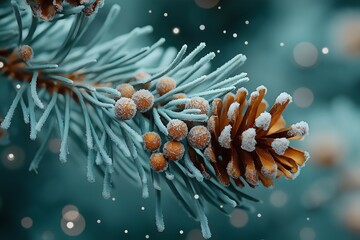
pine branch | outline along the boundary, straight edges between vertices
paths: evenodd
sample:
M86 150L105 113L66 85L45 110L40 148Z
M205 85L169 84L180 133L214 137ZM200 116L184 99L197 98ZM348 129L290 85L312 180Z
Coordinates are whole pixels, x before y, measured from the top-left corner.
M113 5L102 27L90 41L80 41L87 39L87 30L97 18L87 17L97 11L103 1L66 1L51 1L51 12L46 14L43 8L48 1L28 1L35 16L14 1L0 9L0 28L2 32L0 39L0 71L8 80L9 84L20 84L6 117L1 122L1 128L5 130L10 127L16 108L21 107L25 124L30 124L30 139L41 138L42 144L30 165L30 170L37 171L48 140L56 131L61 139L60 160L66 162L73 147L68 142L78 138L77 144L85 149L88 181L95 182L95 169L101 169L104 178L103 197L110 198L112 183L111 176L115 171L126 175L130 181L136 181L142 184L142 196L146 198L149 194L149 182L153 186L156 196L156 226L160 232L165 228L161 207L162 184L167 184L187 214L200 221L204 238L212 237L204 209L210 203L226 214L234 207L248 209L243 200L259 201L239 190L245 183L254 188L260 182L267 187L273 185L273 179L284 175L288 178L295 178L309 156L305 151L289 147L289 140L300 140L308 133L308 126L304 121L286 128L281 115L292 98L284 93L279 96L270 110L266 113L265 88L260 86L246 102L247 92L243 87L233 94L238 87L249 80L245 73L235 74L247 58L239 54L214 71L209 72L209 65L215 54L200 55L205 46L204 42L189 53L185 44L176 55L171 49L163 51L160 47L165 39L160 39L151 46L139 49L133 48L131 43L152 31L151 27L137 28L129 33L107 41L102 40L104 34L110 29L120 9L118 5Z

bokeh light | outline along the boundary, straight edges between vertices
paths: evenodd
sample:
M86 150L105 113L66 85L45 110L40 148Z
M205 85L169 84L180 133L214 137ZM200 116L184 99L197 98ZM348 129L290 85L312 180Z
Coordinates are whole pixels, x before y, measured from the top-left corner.
M209 9L214 7L218 4L220 0L195 0L195 2L198 6L202 8Z
M319 131L313 133L309 140L310 152L311 157L311 161L322 167L331 167L336 166L343 162L345 158L346 149L345 144L343 137L339 134L335 132L329 131Z
M195 229L191 230L188 234L187 233L186 240L202 240L204 239L200 230L198 229Z
M60 152L61 140L58 138L52 138L54 139L50 139L48 146L48 147L51 152L56 154Z
M24 164L25 156L24 151L20 148L16 146L11 146L7 148L2 152L2 162L5 167L9 169L14 170L21 168Z
M312 104L314 100L314 96L313 92L309 89L305 87L301 87L297 89L296 89L294 93L293 94L293 99L296 105L303 108L307 108L308 107Z
M230 222L233 226L237 228L241 228L247 225L249 219L248 214L247 212L241 209L236 209L231 213Z
M356 233L360 233L360 199L357 195L352 199L347 201L343 210L342 216L342 220L345 227L352 231Z
M301 228L300 235L300 240L315 240L316 236L316 235L315 231L311 228L310 227L306 227L302 229Z
M84 217L79 213L77 218L76 219L72 221L68 221L67 219L63 218L61 220L61 225L60 223L61 228L66 235L73 236L77 236L79 235L84 231L86 224Z
M293 53L294 59L297 64L303 67L310 67L316 64L316 63L318 59L318 51L317 49L312 43L308 42L301 42L295 46Z
M26 229L28 229L32 227L33 226L33 222L32 218L28 217L25 217L21 219L21 226Z
M176 35L180 33L180 29L178 27L174 27L176 28L173 28L173 33Z
M360 27L359 29L360 21L360 11L359 10L355 11L347 11L340 14L335 18L334 23L332 27L332 36L334 40L335 44L337 48L343 55L351 57L355 57L360 55Z
M288 198L287 194L283 191L279 190L275 190L277 191L272 192L270 196L270 203L275 207L279 208L285 206L288 200Z

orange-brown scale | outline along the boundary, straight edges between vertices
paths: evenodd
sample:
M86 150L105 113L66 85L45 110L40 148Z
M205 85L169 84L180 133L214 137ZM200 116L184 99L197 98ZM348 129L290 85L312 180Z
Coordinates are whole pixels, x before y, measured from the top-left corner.
M299 149L288 146L282 155L277 154L272 147L272 143L275 138L286 138L290 140L296 140L303 137L289 134L290 127L285 127L285 123L281 116L290 99L280 103L276 101L269 112L272 116L270 126L268 130L259 129L255 125L255 120L261 113L265 111L267 104L263 99L266 92L266 88L258 88L258 91L251 95L250 101L244 114L243 113L246 103L246 91L238 91L237 95L228 94L224 97L224 101L217 99L213 100L211 115L208 122L208 128L211 134L211 144L204 151L205 156L215 170L218 180L225 185L228 185L231 177L239 187L244 185L240 179L241 176L251 187L257 186L259 181L266 187L273 185L273 179L284 175L288 178L294 178L298 173L300 168L305 162L307 158L307 153ZM257 134L255 135L256 146L254 151L249 152L240 148L242 142L241 133L249 128L255 128ZM232 130L231 134L232 140L230 150L220 146L219 137L221 132L228 124L232 125ZM228 113L230 105L236 101L239 105L235 112L233 113L235 117L229 120ZM203 172L202 168L195 164L199 156L198 155L190 157L197 168Z

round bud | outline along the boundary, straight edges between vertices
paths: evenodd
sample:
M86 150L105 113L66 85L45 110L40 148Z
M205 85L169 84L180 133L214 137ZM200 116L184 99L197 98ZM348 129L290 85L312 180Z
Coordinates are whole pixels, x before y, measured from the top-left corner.
M156 86L156 89L157 91L160 95L161 96L171 91L171 90L175 89L176 85L176 84L175 80L169 77L163 77L163 78L159 80Z
M120 92L121 96L122 97L131 98L135 92L135 90L133 86L127 83L123 84L120 84L116 89Z
M158 150L161 144L161 139L159 135L155 132L149 132L143 135L144 147L144 148L149 151L154 151Z
M168 122L167 127L168 133L170 138L174 140L179 141L183 139L187 136L188 132L188 128L185 122L182 121L177 119L174 119Z
M153 94L150 91L142 89L133 94L132 99L135 103L138 111L143 112L149 111L152 107L154 103L154 98Z
M194 97L185 105L185 109L198 109L200 110L200 114L208 114L210 108L209 103L207 100L201 97Z
M150 160L149 162L152 169L157 172L161 172L167 169L168 165L168 164L163 154L161 153L154 153L150 156Z
M148 73L144 72L139 72L141 73L137 73L135 76L135 81L137 82L142 81L151 77ZM141 88L144 89L148 89L150 87L151 83L152 82L148 82L146 83L141 85Z
M209 131L206 127L202 126L195 126L190 130L188 135L187 138L189 143L192 147L200 149L204 149L207 145L209 145L211 139L211 135Z
M185 151L185 149L182 143L175 141L169 141L164 144L163 151L166 158L166 159L174 161L180 160L183 156Z
M33 55L33 51L31 47L27 45L23 45L18 48L18 53L17 51L19 58L21 58L23 61L27 61L31 59Z
M177 93L179 94L175 94L173 97L173 100L183 99L187 97L185 93ZM184 108L185 106L185 104L178 104L177 107L180 108Z
M120 120L128 120L133 118L136 114L136 105L133 100L129 98L122 97L116 102L114 112L115 112L115 116Z

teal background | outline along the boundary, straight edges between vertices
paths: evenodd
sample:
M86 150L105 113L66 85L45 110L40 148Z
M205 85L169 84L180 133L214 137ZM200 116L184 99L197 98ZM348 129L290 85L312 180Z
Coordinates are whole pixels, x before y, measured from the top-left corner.
M260 85L268 87L267 101L271 104L279 93L285 91L293 95L299 88L306 88L306 92L297 92L292 103L285 112L285 118L289 124L304 120L310 124L310 136L297 145L311 152L312 157L295 181L277 180L273 189L245 187L244 191L262 200L261 204L254 204L254 212L243 212L225 216L213 208L209 208L207 213L214 239L360 239L360 164L359 139L360 133L360 64L360 3L355 0L279 0L267 1L263 0L241 1L236 0L220 1L214 8L204 9L192 0L152 0L114 1L106 0L105 5L98 13L103 19L112 4L117 3L123 8L117 23L108 35L109 39L139 26L150 25L154 26L154 33L147 38L139 40L141 44L147 44L165 36L167 40L165 47L172 46L179 48L186 43L192 48L200 42L207 42L207 50L217 53L213 68L217 67L239 52L245 54L248 60L241 70L249 73L250 81L244 85L250 92ZM83 153L73 153L69 162L63 165L58 161L56 140L49 143L54 149L48 151L37 173L27 171L29 164L39 143L30 141L28 127L24 125L19 111L7 136L0 140L0 239L29 239L34 240L77 239L146 239L146 234L151 239L201 239L199 224L187 216L170 193L165 196L163 205L166 230L158 234L155 224L154 197L152 193L149 199L142 199L140 187L129 183L121 176L114 176L115 189L109 201L102 198L102 180L99 175L95 184L89 184L86 179L86 159ZM76 206L87 224L79 236L71 237L61 228L62 210L68 204ZM8 89L8 80L0 76L0 117L5 115L15 93ZM30 217L34 224L29 228L24 228L21 223L23 217ZM323 153L328 153L335 164L322 165ZM311 43L312 47L306 47L294 52L302 41ZM11 163L6 159L9 153L15 153L15 160ZM308 68L298 64L301 60L307 63L314 62ZM93 27L93 31L102 26L99 20ZM181 30L179 34L172 33L175 26ZM322 54L323 48L329 48L329 54ZM233 226L234 221L242 223L242 227ZM204 25L206 29L200 30L199 25ZM351 46L350 52L345 50ZM349 42L355 42L353 47Z

